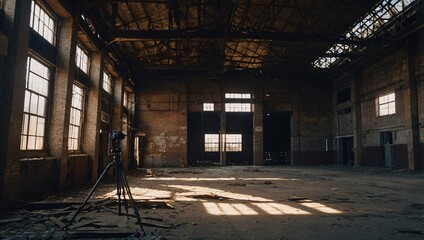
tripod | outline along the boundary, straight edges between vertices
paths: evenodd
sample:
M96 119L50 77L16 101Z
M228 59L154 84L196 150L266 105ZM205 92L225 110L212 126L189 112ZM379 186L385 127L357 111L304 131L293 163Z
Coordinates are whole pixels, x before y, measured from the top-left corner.
M117 132L113 131L110 136L110 151L112 154L112 160L108 164L83 202L79 207L66 227L70 226L77 216L84 208L84 207L92 195L102 179L111 168L115 167L116 171L116 190L118 198L118 210L117 214L120 216L135 217L140 228L142 233L144 234L144 230L142 226L141 218L132 196L128 182L124 173L121 158L121 154L120 141L126 136L121 132ZM128 214L129 205L133 210L135 214ZM122 206L125 206L126 213L122 213ZM127 194L128 200L126 197Z

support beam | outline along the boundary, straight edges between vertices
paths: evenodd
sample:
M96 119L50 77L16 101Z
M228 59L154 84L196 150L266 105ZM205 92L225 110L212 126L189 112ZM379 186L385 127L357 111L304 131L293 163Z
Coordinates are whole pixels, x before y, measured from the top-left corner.
M361 86L362 78L360 74L353 74L352 85L351 83L352 88L351 89L354 102L353 105L353 116L352 121L353 119L354 141L354 160L355 166L363 166L363 153L362 130L362 104L360 95L361 91Z
M421 166L420 155L420 140L419 117L419 113L418 90L416 72L418 72L416 66L418 66L417 62L419 50L418 48L419 42L413 40L408 42L408 46L406 54L407 70L407 74L405 74L404 93L404 101L405 117L408 131L407 132L407 152L408 166L409 170L415 171L422 170L423 166Z
M316 35L297 33L278 32L260 31L243 30L239 31L226 31L225 29L203 30L178 29L176 30L116 30L110 29L105 31L104 35L104 39L108 39L110 44L116 41L132 41L155 40L170 40L193 39L207 39L211 40L224 39L234 41L271 41L290 42L303 43L344 44L354 44L361 45L365 42L348 39L344 37L339 37L320 35Z
M263 118L264 113L263 112L263 83L260 78L255 85L254 103L255 101L254 110L254 134L253 132L254 140L254 157L253 164L256 166L260 166L264 165L264 147Z

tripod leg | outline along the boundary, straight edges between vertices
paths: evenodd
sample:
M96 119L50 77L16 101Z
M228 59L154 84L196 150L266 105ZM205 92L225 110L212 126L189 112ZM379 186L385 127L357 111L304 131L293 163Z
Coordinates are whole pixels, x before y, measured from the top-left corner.
M118 200L118 215L120 215L122 214L121 207L121 198L122 190L120 178L121 178L120 175L119 164L116 164L116 188Z
M94 192L101 180L107 172L114 164L113 162L110 162L104 170L89 193L86 197L82 204L79 207L68 224L65 227L65 228L70 226L77 216L83 209L85 205Z
M133 208L135 217L136 217L138 225L139 225L142 232L144 233L144 230L142 226L141 218L139 214L138 210L135 204L134 200L132 196L128 182L124 173L122 170L123 169L120 169L122 174L122 183L124 187L125 188L128 195L129 200L132 208Z

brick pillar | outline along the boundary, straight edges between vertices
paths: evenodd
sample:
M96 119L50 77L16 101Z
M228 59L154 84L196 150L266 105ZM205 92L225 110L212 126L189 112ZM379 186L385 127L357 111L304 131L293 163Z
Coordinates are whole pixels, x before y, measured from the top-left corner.
M354 75L354 79L352 81L351 88L353 103L353 114L352 118L354 131L354 156L355 166L363 166L363 153L362 130L362 119L361 96L360 97L361 90L361 84L362 78L358 75Z
M2 119L0 122L0 201L2 206L6 206L14 203L19 199L20 192L20 137L22 126L26 75L25 71L28 54L29 25L31 1L23 1L11 0L5 2L5 21L3 26L8 38L8 42L7 55L5 59L5 67L3 77L0 81L0 111L2 115Z
M99 141L100 121L100 117L102 97L102 86L101 82L103 81L103 52L94 52L91 54L90 71L90 88L87 94L87 101L85 129L83 137L83 149L90 157L92 165L92 179L97 179L98 172L99 150Z
M75 65L76 31L76 26L74 20L71 18L62 19L60 30L60 37L57 48L58 50L58 71L55 81L52 93L51 109L49 133L49 146L50 154L58 160L59 164L59 185L60 189L67 187L67 179L68 141L70 110L72 96L73 74Z
M406 53L406 64L407 62L406 70L403 95L404 93L404 102L405 116L407 131L407 137L406 141L407 145L407 150L408 166L409 170L420 170L424 167L421 166L420 157L420 143L419 120L418 100L417 83L417 78L416 74L417 70L416 65L417 53L419 53L417 47L418 43L416 41L408 42L408 49Z
M253 135L254 137L254 159L253 164L256 165L260 166L264 164L264 157L263 159L264 154L263 143L264 145L263 132L263 114L264 116L263 109L263 85L262 81L258 81L255 85L254 104L254 127L253 125L254 131Z

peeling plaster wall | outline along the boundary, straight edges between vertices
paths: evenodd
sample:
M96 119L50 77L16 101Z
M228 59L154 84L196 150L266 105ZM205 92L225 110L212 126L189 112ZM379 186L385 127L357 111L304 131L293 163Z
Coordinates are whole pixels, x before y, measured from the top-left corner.
M142 156L143 162L143 167L182 167L186 166L187 146L187 99L186 86L185 82L173 81L172 80L166 83L156 84L147 84L143 86L137 97L140 100L136 106L137 118L139 120L137 128L141 130L145 135L141 143L145 156Z

